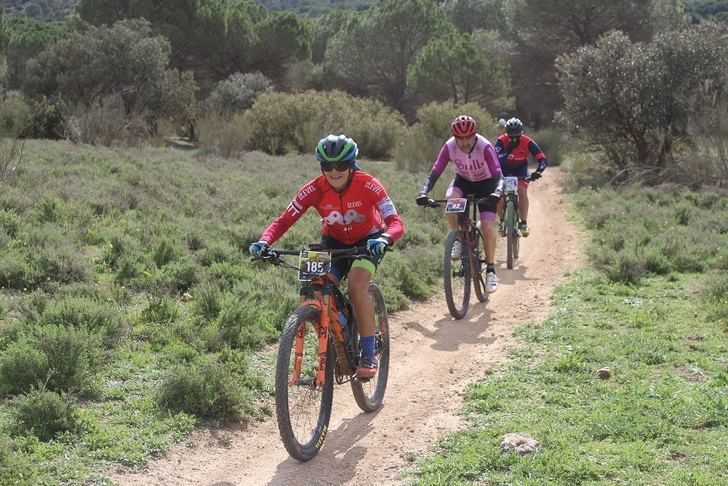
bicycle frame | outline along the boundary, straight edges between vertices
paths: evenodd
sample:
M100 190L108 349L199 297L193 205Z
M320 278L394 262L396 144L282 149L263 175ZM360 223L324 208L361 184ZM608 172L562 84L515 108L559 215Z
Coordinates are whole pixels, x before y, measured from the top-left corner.
M314 384L316 388L323 386L327 369L327 355L329 343L328 335L332 330L334 341L335 362L341 367L342 374L351 375L357 364L351 360L356 354L356 348L349 353L348 348L355 345L347 342L346 337L339 320L342 311L341 306L347 307L348 301L344 295L327 275L321 275L310 281L304 282L299 292L302 297L299 306L311 306L317 309L321 316L320 325L318 331L318 369ZM305 328L302 327L297 334L295 344L295 355L293 372L289 384L295 384L301 376L305 334ZM270 249L269 256L260 258L269 260L276 265L296 269L282 260L278 255L298 255L300 250ZM337 250L333 249L324 251L336 256L332 260L355 257L366 253L366 248ZM356 325L353 313L349 312L348 321L356 332ZM337 375L337 381L340 385L344 380Z

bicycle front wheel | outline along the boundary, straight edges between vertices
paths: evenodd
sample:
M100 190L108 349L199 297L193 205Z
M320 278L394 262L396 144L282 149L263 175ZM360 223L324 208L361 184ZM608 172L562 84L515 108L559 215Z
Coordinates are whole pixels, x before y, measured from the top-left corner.
M373 412L381 407L387 385L390 353L390 335L387 310L382 292L376 283L371 282L369 286L369 295L375 310L375 356L378 361L378 371L374 378L365 381L357 379L351 379L351 387L357 404L364 412Z
M507 204L505 212L507 248L507 268L512 269L514 265L514 261L517 257L518 250L517 249L518 242L517 241L518 237L516 227L516 211L515 206L511 200Z
M480 233L476 230L472 230L472 235L471 239L472 243L471 266L471 271L474 291L479 302L486 302L488 298L488 294L485 291L485 284L482 273L483 267L480 256L481 256L480 249Z
M333 346L329 345L327 349L324 383L318 387L315 383L319 367L318 338L318 330L321 318L320 311L311 305L297 308L287 322L280 341L276 367L275 391L276 413L279 431L285 448L292 457L300 461L310 460L316 455L322 446L327 433L331 413L333 396Z
M451 230L446 241L445 248L443 266L443 271L444 287L448 308L453 318L458 319L462 319L466 314L469 306L471 279L470 257L471 253L470 249L462 237L461 231L457 230ZM459 242L461 247L460 258L452 260L452 249L456 242Z

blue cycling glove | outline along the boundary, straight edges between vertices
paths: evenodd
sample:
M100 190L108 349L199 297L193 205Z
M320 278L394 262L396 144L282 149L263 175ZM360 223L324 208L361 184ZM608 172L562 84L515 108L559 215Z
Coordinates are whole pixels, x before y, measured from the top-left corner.
M367 248L371 256L383 256L387 248L390 244L390 239L383 236L381 236L375 239L369 239L367 242Z
M259 257L268 247L268 243L265 241L261 240L252 244L251 245L249 249L251 255L255 257Z

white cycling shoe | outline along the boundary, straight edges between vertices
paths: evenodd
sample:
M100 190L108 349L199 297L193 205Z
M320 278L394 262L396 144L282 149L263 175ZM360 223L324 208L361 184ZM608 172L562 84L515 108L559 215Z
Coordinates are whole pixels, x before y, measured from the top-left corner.
M451 258L453 261L458 260L461 258L461 252L462 250L460 241L456 240L453 245L451 252Z
M497 276L494 272L487 272L486 275L485 284L485 288L486 292L491 293L495 292L497 289L499 284Z

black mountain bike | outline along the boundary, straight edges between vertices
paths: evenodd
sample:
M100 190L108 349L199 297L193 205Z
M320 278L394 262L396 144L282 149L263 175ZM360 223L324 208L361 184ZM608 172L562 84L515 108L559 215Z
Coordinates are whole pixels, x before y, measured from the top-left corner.
M438 207L444 203L446 213L457 213L459 229L450 231L446 240L443 263L443 276L446 299L449 311L453 318L462 319L467 313L470 303L471 283L477 298L481 303L487 301L488 295L485 291L485 283L482 273L485 262L481 257L481 250L483 237L478 224L479 218L478 203L487 199L472 195L468 195L463 198L455 198L440 200L431 200L429 207ZM456 242L460 243L461 250L459 259L453 260L451 256L453 247Z
M356 321L350 301L327 276L333 260L367 255L366 247L339 250L323 249L319 244L303 249L270 249L252 260L263 260L278 266L298 271L302 286L300 291L301 303L286 322L279 345L276 367L275 390L276 413L279 431L284 445L291 456L300 461L311 460L322 447L328 430L332 407L334 381L338 384L349 382L357 404L365 413L380 409L387 385L390 353L388 316L383 295L375 282L370 283L369 293L375 308L375 355L379 363L378 372L373 379L358 379L355 375L359 360L360 347ZM299 265L295 266L286 262L280 255L299 255Z
M499 230L499 234L506 238L507 260L507 268L511 270L519 256L520 246L520 235L518 211L518 205L519 201L518 194L518 177L506 176L504 179L504 189L503 196L505 203ZM531 181L530 177L525 177L525 181Z

